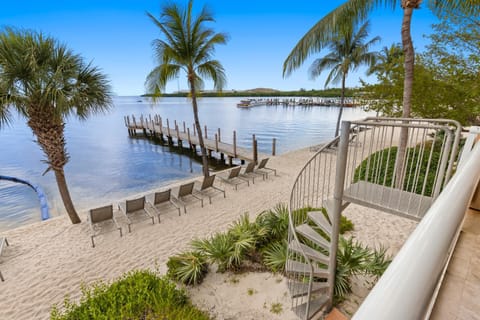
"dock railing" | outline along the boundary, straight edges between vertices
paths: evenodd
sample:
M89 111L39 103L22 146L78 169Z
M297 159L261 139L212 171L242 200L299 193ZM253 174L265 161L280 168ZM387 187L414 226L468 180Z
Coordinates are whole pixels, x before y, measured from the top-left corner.
M409 319L428 319L432 309L440 286L458 237L465 214L480 177L480 166L478 162L480 158L480 143L476 142L472 149L469 148L462 153L462 165L436 199L414 231L403 246L388 268L357 311L352 319L361 320L366 319L371 320L396 319L400 320Z

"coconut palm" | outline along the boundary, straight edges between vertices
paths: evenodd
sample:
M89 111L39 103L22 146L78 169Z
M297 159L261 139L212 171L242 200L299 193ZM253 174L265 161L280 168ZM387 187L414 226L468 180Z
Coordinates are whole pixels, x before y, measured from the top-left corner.
M376 37L365 43L368 36L369 22L367 21L356 30L355 26L349 26L343 29L336 38L332 39L329 44L330 52L323 57L315 60L309 69L310 77L314 79L327 69L331 70L325 81L325 88L330 82L335 83L341 82L341 104L336 125L335 133L335 137L338 136L341 117L342 115L345 102L345 82L349 72L355 70L360 66L364 64L370 67L373 66L376 60L377 52L373 52L369 51L370 47L380 41L380 37Z
M64 133L66 119L71 116L84 120L91 114L106 110L111 106L110 87L106 78L97 68L85 63L81 57L75 54L63 44L38 32L5 28L0 35L0 127L11 122L12 112L16 111L26 119L46 157L45 163L49 166L45 172L53 170L64 205L72 223L79 223L80 219L74 207L68 188L64 171L64 167L69 160Z
M401 46L397 42L388 47L384 46L377 56L376 62L371 66L367 72L368 75L376 74L382 77L389 78L392 74L395 69L399 67L402 61L403 53Z
M402 118L410 118L413 91L414 61L415 54L411 34L411 22L414 9L419 9L423 0L348 0L325 16L312 27L300 40L293 49L285 61L283 67L283 73L286 77L294 70L301 66L307 57L311 54L319 51L340 33L342 29L365 19L375 9L383 7L390 7L394 10L399 2L403 12L401 31L401 36L404 55L404 73L403 103ZM439 15L444 12L460 12L469 15L480 16L480 0L427 0L427 5L435 14ZM396 186L400 185L404 167L403 163L408 137L408 129L402 128L400 135L399 148L396 165L397 173Z
M207 8L203 7L200 13L194 18L192 11L193 1L189 0L188 7L184 8L172 3L164 5L159 20L149 13L147 14L163 35L165 39L154 39L153 45L159 65L148 74L146 84L148 91L157 95L164 89L168 81L177 78L182 70L186 73L192 101L194 120L202 155L203 169L204 176L209 176L207 154L204 144L198 113L197 100L197 91L203 87L203 78L212 80L216 90L221 90L225 84L226 80L224 69L220 62L212 58L216 45L225 44L227 40L226 34L216 32L204 25L209 22L214 22L214 18Z
M283 73L286 77L293 71L302 65L306 58L313 53L318 52L329 43L345 27L366 19L371 11L378 8L385 7L390 7L394 10L399 3L403 11L403 19L401 29L401 35L405 61L404 59L405 73L403 99L403 117L410 117L413 82L414 58L415 54L411 37L411 21L414 8L419 10L422 0L349 0L344 3L329 13L320 20L303 36L293 49L285 61L283 67ZM463 1L453 0L430 0L425 2L430 9L437 15L446 11L456 11L477 16L480 14L480 0L467 0Z

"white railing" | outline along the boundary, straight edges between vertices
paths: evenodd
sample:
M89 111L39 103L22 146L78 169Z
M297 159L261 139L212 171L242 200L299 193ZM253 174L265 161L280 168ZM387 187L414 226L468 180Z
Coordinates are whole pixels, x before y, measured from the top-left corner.
M437 288L442 278L456 241L466 211L480 176L480 143L477 143L466 160L448 183L394 259L389 267L369 294L352 319L385 320L424 319L429 317Z

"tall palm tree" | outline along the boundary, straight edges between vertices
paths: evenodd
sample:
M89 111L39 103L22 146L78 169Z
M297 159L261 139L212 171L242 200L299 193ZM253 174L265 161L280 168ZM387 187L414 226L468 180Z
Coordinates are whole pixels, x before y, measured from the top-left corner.
M374 9L384 7L390 7L394 10L399 2L403 12L403 17L401 29L402 44L405 58L404 62L405 70L404 88L403 95L403 117L410 117L411 104L413 81L414 59L415 54L411 37L411 22L413 10L420 8L421 0L349 0L344 3L329 13L320 20L303 36L290 53L283 65L283 73L286 77L293 71L302 65L305 60L311 54L319 51L325 46L346 26L365 20ZM477 16L480 14L480 0L427 0L427 5L436 15L449 10L460 12Z
M176 78L182 70L186 73L191 95L195 126L197 131L202 155L203 169L204 176L209 176L207 153L205 148L198 114L197 93L203 86L202 78L211 79L216 90L220 90L224 87L226 80L224 69L220 62L212 58L216 45L225 44L227 40L226 34L216 33L212 29L205 26L206 23L216 21L205 6L196 17L192 16L193 1L189 0L187 8L183 8L171 3L163 6L159 21L151 13L146 13L163 34L164 39L154 39L153 44L158 64L147 76L146 85L149 92L157 94L164 89L168 81Z
M382 77L389 78L394 70L399 67L402 60L399 58L403 57L403 51L399 43L395 43L388 47L384 46L377 56L376 62L368 69L367 74L369 75L376 74Z
M369 13L378 8L387 7L395 8L399 2L403 12L401 31L402 46L404 54L404 70L405 74L404 81L402 118L409 118L411 113L414 73L414 60L415 54L411 34L411 22L414 9L419 9L423 0L348 0L329 13L320 20L303 36L290 53L283 65L283 73L286 77L294 70L301 66L306 58L311 54L319 51L333 39L346 26L357 23L368 18ZM476 16L480 15L480 0L426 0L427 5L435 14L439 15L443 12L458 12ZM406 146L408 139L408 128L402 128L396 162L397 184L401 182L404 166L403 161L406 150Z
M356 30L356 27L352 25L345 28L329 43L330 52L323 57L315 60L309 69L310 77L314 79L320 75L326 68L331 70L325 81L325 88L330 82L335 83L341 82L341 104L336 125L335 133L335 137L338 136L340 123L345 103L345 82L349 72L355 70L360 66L364 64L370 67L373 66L376 60L377 52L370 52L370 47L380 41L380 37L376 37L365 43L365 41L368 36L369 22L367 21Z
M45 163L49 166L45 172L53 170L62 200L72 223L79 223L80 219L74 207L65 178L64 167L69 160L64 133L65 121L70 115L83 120L91 114L106 110L111 106L110 87L106 78L97 68L85 63L82 58L71 51L54 39L33 31L26 31L7 28L0 35L0 127L10 123L13 110L17 112L26 119L46 157Z

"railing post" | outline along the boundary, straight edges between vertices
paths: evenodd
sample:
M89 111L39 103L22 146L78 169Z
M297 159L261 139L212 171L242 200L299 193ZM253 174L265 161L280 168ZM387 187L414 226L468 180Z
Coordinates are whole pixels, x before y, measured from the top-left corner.
M186 133L186 125L184 120L183 123L183 132Z
M217 153L219 149L218 146L218 136L219 135L215 134L215 141L216 151Z
M162 118L163 117L159 116L159 124L160 128L160 132L163 136L163 127Z
M276 154L276 138L273 138L272 143L272 156L275 156Z
M253 156L253 160L256 164L256 151L255 147L256 147L255 143L256 141L255 134L252 134L252 146Z
M207 129L207 125L204 126L205 134L205 139L208 139Z
M257 166L258 162L258 150L257 141L255 138L254 143L254 148L253 161Z
M450 155L450 151L452 143L453 138L452 137L452 132L448 129L446 129L445 132L447 135L447 139L445 144L445 148L443 152L440 164L440 166L436 183L434 190L433 196L433 199L437 198L441 190L443 183L443 179L445 175L448 159Z
M350 129L350 122L344 120L341 125L341 130L339 146L337 153L336 169L334 190L333 211L330 216L332 219L332 233L330 243L330 249L329 256L330 258L328 270L328 278L329 288L328 297L329 299L327 308L331 309L333 302L333 298L335 282L336 266L336 260L339 236L339 228L341 211L344 188L344 183L345 179L348 154L348 144Z
M234 156L236 159L237 154L236 139L236 132L234 129L233 134L233 150Z
M221 132L219 127L218 130L218 141L221 142Z
M166 121L167 125L167 133L169 137L171 137L169 124L169 120L168 117Z

